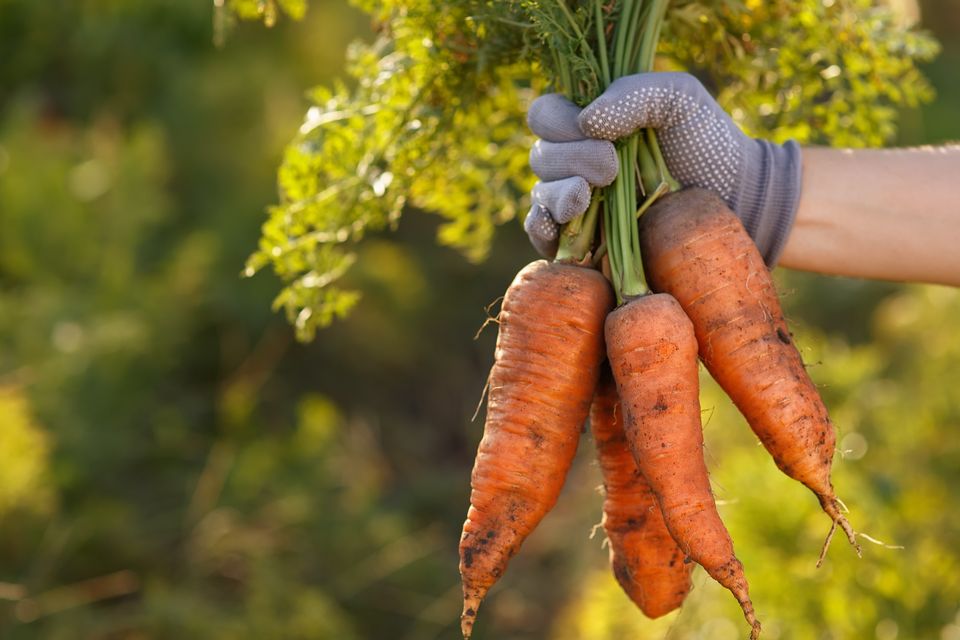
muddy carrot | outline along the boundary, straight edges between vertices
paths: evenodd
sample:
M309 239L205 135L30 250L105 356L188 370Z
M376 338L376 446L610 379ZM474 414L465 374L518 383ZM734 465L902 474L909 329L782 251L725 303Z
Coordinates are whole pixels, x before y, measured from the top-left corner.
M613 304L613 293L609 284L598 271L572 265L536 261L519 272L505 295L499 319L500 327L494 364L490 376L486 423L472 474L470 506L460 542L460 570L463 584L464 604L461 625L464 637L469 639L481 599L504 572L508 562L524 540L555 503L573 459L594 392L604 354L603 321Z

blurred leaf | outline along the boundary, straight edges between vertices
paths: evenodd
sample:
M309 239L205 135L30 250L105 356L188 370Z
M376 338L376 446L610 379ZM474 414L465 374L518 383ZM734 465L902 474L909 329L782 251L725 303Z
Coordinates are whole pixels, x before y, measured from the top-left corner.
M48 435L35 424L30 412L27 398L15 387L0 387L0 487L0 523L17 510L45 513L51 509L55 495L51 482L50 471L50 444Z

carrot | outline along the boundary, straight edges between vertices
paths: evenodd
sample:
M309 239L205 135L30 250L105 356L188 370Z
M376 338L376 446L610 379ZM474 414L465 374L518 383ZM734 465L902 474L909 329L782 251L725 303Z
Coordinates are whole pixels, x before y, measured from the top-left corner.
M737 217L711 191L691 189L666 196L641 217L641 245L646 272L654 290L673 294L693 323L699 345L699 355L714 378L736 404L781 471L810 488L833 523L821 554L820 561L838 524L860 554L855 532L842 513L830 479L836 437L828 413L804 366L785 321L771 276L756 248Z
M660 617L679 607L691 588L690 574L694 565L685 561L685 556L667 529L652 489L637 467L629 448L623 428L619 397L609 368L604 366L590 412L591 427L604 480L605 497L602 522L610 545L610 562L615 578L628 596L650 618Z
M605 327L608 354L624 414L624 429L638 467L649 482L655 494L668 530L686 555L698 563L718 582L731 591L742 607L745 618L751 626L751 640L759 636L760 624L755 615L742 565L735 555L731 539L719 516L712 494L703 454L703 440L700 416L697 344L691 323L676 300L666 294L653 294L634 299L607 316Z
M608 282L599 272L577 266L536 261L519 272L503 298L495 360L490 376L487 417L472 475L470 506L460 542L460 564L464 601L461 628L465 639L470 637L478 606L491 586L501 577L510 558L556 501L572 462L589 409L604 353L603 321L613 304L613 294Z

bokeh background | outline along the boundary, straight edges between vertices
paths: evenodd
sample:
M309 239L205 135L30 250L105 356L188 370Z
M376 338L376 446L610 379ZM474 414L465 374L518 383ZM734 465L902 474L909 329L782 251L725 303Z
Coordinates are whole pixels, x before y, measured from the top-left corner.
M489 260L477 266L435 243L436 219L410 211L396 233L368 237L349 277L365 297L349 319L321 332L314 343L301 346L269 305L279 286L269 274L240 278L245 259L255 248L265 208L276 200L275 170L306 109L305 90L339 76L349 40L371 37L368 19L342 1L312 2L304 21L238 25L217 48L212 3L195 0L49 2L0 0L0 639L278 638L423 640L457 638L460 601L456 547L469 495L469 472L483 420L471 421L492 357L495 328L473 336L517 269L534 257L517 223L500 228ZM781 271L777 274L799 343L836 421L843 456L835 463L834 481L857 528L903 550L867 545L861 561L838 539L820 571L813 566L828 524L809 492L781 475L727 401L704 377L706 450L717 497L748 574L767 639L960 639L960 294L950 288L865 282ZM647 622L620 592L607 566L602 534L590 535L600 516L599 474L586 438L560 503L525 545L483 607L475 639L524 640L735 639L746 634L737 605L700 571L684 609L661 620ZM960 140L960 5L955 0L925 0L922 19L945 47L926 71L939 92L935 103L903 114L898 144Z

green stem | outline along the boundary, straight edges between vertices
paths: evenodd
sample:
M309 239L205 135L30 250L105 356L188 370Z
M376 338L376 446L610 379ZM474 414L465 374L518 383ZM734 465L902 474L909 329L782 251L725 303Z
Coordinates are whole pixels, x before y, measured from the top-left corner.
M597 48L599 52L599 58L600 64L602 89L606 89L611 82L610 69L607 51L607 47L605 29L605 22L603 14L602 0L593 0L595 28L597 37Z
M631 9L629 17L629 32L623 49L619 53L623 61L623 74L630 74L636 63L635 57L637 49L637 43L644 40L642 33L638 33L642 22L641 17L644 13L646 6L643 2L636 2Z
M617 230L617 226L614 222L615 216L612 202L608 200L607 204L604 208L604 227L606 231L606 242L608 249L608 258L611 274L611 282L617 297L618 304L622 303L622 274L620 266L620 259L618 253L620 245Z
M627 37L628 33L632 31L633 14L633 10L636 4L635 0L621 0L620 9L620 15L616 27L614 35L613 64L613 74L614 78L620 77L627 74L627 70L624 65L627 61L624 52L628 44Z
M666 182L662 182L653 193L648 196L636 211L636 218L639 219L642 214L658 199L671 191L670 185Z
M669 0L653 0L645 22L643 44L638 62L637 71L642 72L651 71L653 68L653 64L663 22L666 11L669 4Z
M641 183L643 187L644 194L652 194L657 188L662 181L658 166L653 153L648 144L644 143L638 146L638 152L636 158L640 169ZM642 136L644 132L640 132L637 137Z
M669 186L670 191L675 191L680 189L680 184L670 173L660 147L655 129L646 129L647 143L654 156L661 178L662 182Z
M562 86L560 89L564 92L572 92L574 88L569 66L566 58L558 54L554 54L557 55L559 73Z
M557 254L555 260L559 262L583 262L589 258L594 239L601 200L599 194L595 194L587 211L567 224L561 229Z
M606 192L610 201L605 221L608 235L607 240L612 273L616 273L618 277L613 281L620 301L628 300L648 292L640 260L639 247L639 238L634 213L637 207L636 183L633 178L632 163L638 151L639 138L635 135L619 143L617 151L621 167L627 167L627 171L622 170L613 184L608 187Z
M641 255L639 240L639 230L638 226L632 218L629 225L632 254L634 257L634 267L637 273L637 276L644 285L646 289L644 273L640 259ZM637 186L637 181L627 181L630 195L628 211L636 211L638 207ZM643 138L639 135L633 135L628 144L628 149L629 157L637 157L639 150L643 146Z
M630 63L627 68L634 72L640 68L639 60L640 60L645 38L642 36L635 39L630 50L629 55ZM645 24L651 11L651 4L645 3L638 17L638 22L642 22Z

